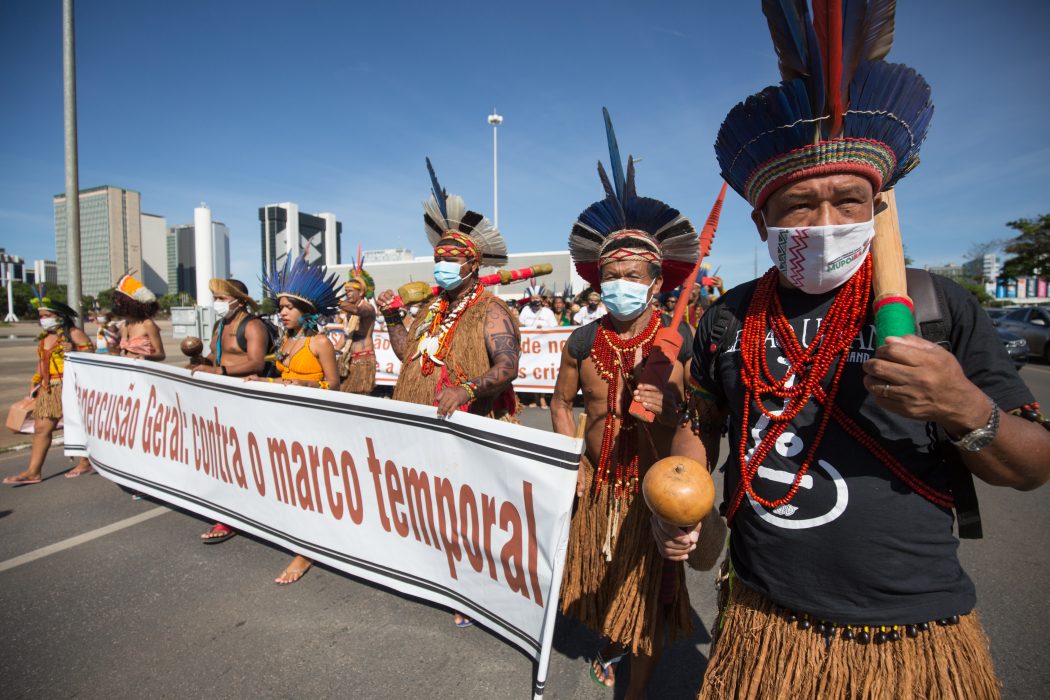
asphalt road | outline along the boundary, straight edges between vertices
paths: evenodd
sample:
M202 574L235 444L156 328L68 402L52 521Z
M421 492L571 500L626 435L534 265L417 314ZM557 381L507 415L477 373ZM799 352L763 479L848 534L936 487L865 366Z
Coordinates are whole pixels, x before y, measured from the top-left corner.
M0 696L7 698L243 698L326 697L371 698L439 697L476 698L529 698L534 670L531 660L484 629L455 629L447 612L318 566L292 587L278 587L271 582L288 561L288 553L243 535L217 546L200 546L196 538L209 524L194 516L148 500L137 501L100 476L63 479L69 464L56 447L45 466L45 483L0 492ZM1050 487L1028 493L979 486L986 538L961 544L961 556L978 589L980 608L1007 698L1045 698L1050 677L1045 656L1050 639ZM696 616L694 636L667 649L650 686L651 698L693 698L706 664L708 645L706 626L715 612L711 573L688 572L688 584ZM598 641L576 624L560 620L547 688L547 698L607 698L611 695L591 682L586 667ZM1050 366L1032 365L1021 373L1044 405L1050 405ZM0 475L15 474L26 466L26 453L0 454ZM525 423L547 429L549 413L529 408ZM125 527L108 532L98 530L116 523Z

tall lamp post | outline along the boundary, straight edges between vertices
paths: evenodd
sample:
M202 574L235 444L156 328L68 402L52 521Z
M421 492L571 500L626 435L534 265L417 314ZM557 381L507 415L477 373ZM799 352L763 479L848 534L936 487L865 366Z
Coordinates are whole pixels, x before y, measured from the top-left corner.
M498 175L497 136L498 126L503 122L503 117L497 113L494 108L493 113L489 115L487 119L489 124L493 125L493 197L494 201L493 206L493 223L498 229Z
M77 324L83 327L82 303L79 195L76 101L74 7L74 0L63 0L62 8L63 69L64 138L65 163L67 271L68 278L67 303L77 313Z

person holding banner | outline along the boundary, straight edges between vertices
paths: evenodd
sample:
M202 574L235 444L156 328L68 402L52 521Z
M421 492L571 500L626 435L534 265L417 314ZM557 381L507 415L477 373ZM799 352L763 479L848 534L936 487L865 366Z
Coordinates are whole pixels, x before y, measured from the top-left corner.
M63 414L63 377L65 362L65 354L72 351L91 352L94 348L89 338L76 324L77 313L66 304L56 301L45 295L42 286L37 288L32 304L38 314L41 328L38 345L38 369L32 379L31 394L36 396L33 409L34 429L29 464L23 473L3 478L3 484L17 486L37 484L42 481L42 468L52 442L52 437ZM86 457L82 457L76 467L65 475L71 478L94 471Z
M282 270L274 269L263 283L265 293L277 303L283 328L276 355L276 367L281 373L280 384L290 384L327 390L338 386L339 380L335 351L327 336L320 332L326 315L334 313L338 304L338 283L334 275L326 277L326 269L321 265L310 265L302 255L294 259L289 255ZM310 559L296 554L290 563L274 581L281 586L297 582L313 566ZM275 383L274 378L262 378L253 375L250 379Z
M699 255L697 231L685 216L663 202L635 195L633 160L629 159L625 179L611 124L606 113L614 180L610 183L601 164L598 170L608 196L584 210L572 230L568 244L578 273L595 288L599 288L609 313L573 331L563 352L551 406L554 431L574 436L573 402L581 389L589 422L585 432L586 450L579 469L578 504L571 525L563 588L562 612L601 634L607 642L589 670L594 682L610 688L615 684L616 666L626 653L632 655L629 698L643 697L666 635L672 640L690 633L691 612L681 564L666 565L650 535L649 511L638 490L641 479L653 463L672 454L700 459L703 453L698 439L680 419L691 334L684 322L679 329L685 349L675 361L669 385L661 387L637 383L640 371L653 348L656 331L668 322L654 307L655 294L676 288L690 273ZM627 412L633 398L657 416L653 423L642 423Z
M439 184L428 160L433 186L432 196L424 205L425 230L434 247L434 278L442 291L425 309L421 309L407 330L397 311L390 306L394 296L391 290L384 291L378 298L378 305L387 322L392 350L403 363L394 392L393 399L419 404L436 405L438 417L446 417L457 409L501 420L514 420L517 408L511 383L517 375L520 341L519 331L505 302L487 292L478 280L480 265L501 266L507 262L507 248L500 232L481 214L468 210L462 198L448 194Z
M211 358L199 358L198 363L191 366L191 371L237 377L244 377L263 374L266 364L266 356L270 341L270 335L264 322L255 315L256 302L249 294L246 285L239 280L214 278L209 281L209 288L213 295L213 309L218 321L211 338ZM215 523L208 531L199 535L203 544L217 544L227 541L237 534L234 529L223 523Z
M720 595L719 631L699 694L700 698L999 698L1000 691L983 628L975 612L975 587L960 564L953 520L962 536L980 535L972 477L1022 490L1034 489L1050 479L1050 433L1010 412L1032 402L986 315L968 292L946 279L925 275L927 295L914 295L920 320L936 303L942 314L919 328L949 347L895 328L880 345L873 284L883 261L869 252L887 213L880 213L887 191L916 165L932 112L929 86L913 69L883 61L893 40L893 10L876 3L850 7L835 0L815 3L812 21L805 4L763 3L784 79L731 109L714 144L723 177L753 208L752 219L774 265L762 278L730 290L702 316L696 338L692 368L695 418L703 430L719 433L727 415L731 449L725 470L725 513L732 532ZM696 537L654 517L654 535L670 560L686 557Z
M427 162L432 182L432 195L424 204L425 231L434 248L434 278L442 292L416 315L407 329L398 310L390 306L395 296L391 290L384 291L377 300L381 312L386 318L391 346L402 364L393 395L394 400L437 406L437 417L446 418L457 409L499 420L516 422L517 406L512 383L518 372L520 341L518 326L504 301L488 293L478 279L481 265L502 266L507 262L507 246L498 229L481 214L468 210L462 197L448 194L438 181L428 158ZM457 627L468 627L474 623L458 611L453 617Z
M372 333L376 318L376 311L370 301L374 293L375 285L370 275L364 270L359 261L358 266L351 270L350 279L344 286L344 297L340 304L340 309L346 316L346 337L339 363L346 369L340 372L342 379L339 391L361 394L370 394L375 387L376 365L374 345Z

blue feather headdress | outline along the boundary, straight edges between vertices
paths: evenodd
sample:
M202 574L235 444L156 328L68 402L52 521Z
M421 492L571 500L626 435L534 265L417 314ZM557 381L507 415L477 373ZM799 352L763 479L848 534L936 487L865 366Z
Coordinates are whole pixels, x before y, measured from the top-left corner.
M432 185L432 196L423 203L425 231L431 244L435 247L442 239L455 238L469 245L484 265L501 267L507 263L507 246L499 230L483 215L474 211L468 210L463 199L456 195L450 195L439 183L429 157L426 162Z
M338 305L340 284L335 274L326 276L326 269L323 265L307 263L305 257L288 255L283 268L279 270L274 265L266 279L262 280L264 290L266 295L275 301L282 296L296 299L310 306L313 312L310 319L305 319L304 326L310 326L309 321L316 321L316 317L333 313Z
M782 82L748 98L729 112L716 138L715 149L723 178L756 208L761 208L770 194L788 184L817 174L854 173L870 180L876 192L889 188L918 164L918 154L933 113L929 84L911 68L883 61L893 42L895 0L812 0L812 18L806 0L762 0L762 5L778 57Z
M634 250L636 257L619 259L642 259L661 264L664 290L675 288L687 277L699 255L697 231L679 211L656 199L636 196L633 158L629 156L625 173L608 109L603 108L613 178L610 180L601 162L598 163L598 172L606 194L605 198L593 204L580 214L570 234L569 248L578 273L596 290L600 285L600 266L609 251Z

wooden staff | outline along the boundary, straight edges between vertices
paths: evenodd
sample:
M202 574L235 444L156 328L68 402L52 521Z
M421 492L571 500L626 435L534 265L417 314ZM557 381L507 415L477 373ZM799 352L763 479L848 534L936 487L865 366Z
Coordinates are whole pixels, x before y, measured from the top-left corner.
M876 215L874 223L875 231L871 247L872 262L873 306L875 314L876 340L877 346L884 345L886 337L916 334L916 327L913 303L907 292L906 271L897 209L893 189L882 193L883 207Z
M678 329L685 315L692 289L700 272L701 264L709 252L718 223L727 186L724 182L699 238L699 255L693 270L682 285L670 325L657 331L652 350L646 361L639 382L659 387L665 386L670 379L674 364L682 345L682 338ZM631 416L648 423L654 422L656 416L639 402L632 400L629 410Z

